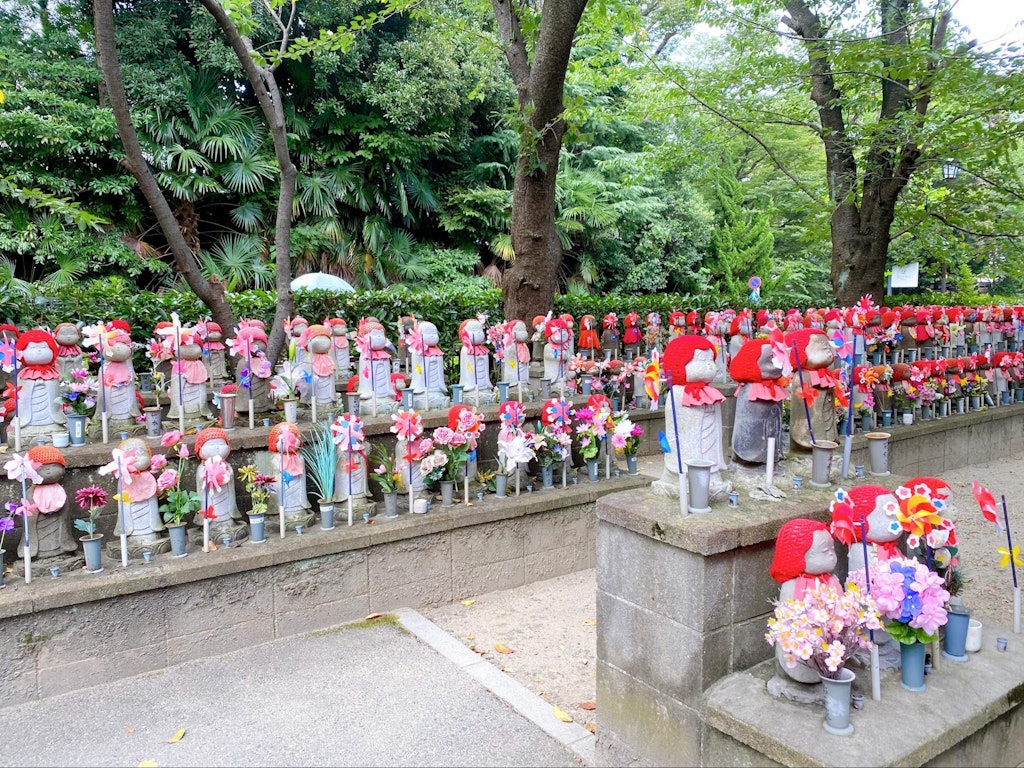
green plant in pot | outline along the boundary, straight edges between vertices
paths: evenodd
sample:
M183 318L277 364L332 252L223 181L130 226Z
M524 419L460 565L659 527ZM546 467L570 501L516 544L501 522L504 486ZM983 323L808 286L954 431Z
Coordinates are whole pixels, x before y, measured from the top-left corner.
M187 523L188 516L198 510L201 502L198 492L180 487L185 461L191 456L180 432L174 429L162 436L161 443L164 447L176 450L178 454L178 469L168 467L163 469L157 480L158 493L162 503L158 506L166 524L175 526Z
M308 477L317 493L321 505L332 503L334 499L337 462L337 447L333 439L330 429L320 424L314 427L312 436L301 449Z

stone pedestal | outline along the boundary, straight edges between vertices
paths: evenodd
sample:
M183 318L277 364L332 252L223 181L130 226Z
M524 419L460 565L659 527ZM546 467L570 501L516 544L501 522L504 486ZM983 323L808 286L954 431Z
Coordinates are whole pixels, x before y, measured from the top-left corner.
M768 576L776 535L783 522L798 517L827 521L832 492L805 487L770 505L743 499L739 509L713 502L711 514L681 516L678 502L646 492L616 493L599 500L597 508L597 759L603 765L708 765L704 752L704 694L718 679L772 658L772 649L764 639L767 620L780 587Z

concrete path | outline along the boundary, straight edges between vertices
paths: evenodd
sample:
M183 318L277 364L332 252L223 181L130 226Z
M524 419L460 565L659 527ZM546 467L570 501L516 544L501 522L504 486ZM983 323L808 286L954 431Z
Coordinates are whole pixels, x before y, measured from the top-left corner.
M387 617L217 655L218 648L195 648L197 661L0 711L0 733L4 734L0 765L33 766L576 766L592 755L594 738L581 725L557 721L551 706L415 612L404 610L391 622ZM182 728L185 734L177 743L168 743Z

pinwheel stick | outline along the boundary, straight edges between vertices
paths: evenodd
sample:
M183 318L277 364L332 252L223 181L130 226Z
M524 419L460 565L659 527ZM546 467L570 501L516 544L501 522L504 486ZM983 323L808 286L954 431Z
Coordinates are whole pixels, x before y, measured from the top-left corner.
M813 431L810 408L806 398L801 396L803 402L810 440L813 446L816 442ZM804 389L804 381L799 352L794 344L793 348L801 394L802 396Z
M127 568L128 562L127 526L125 521L124 506L123 470L119 457L118 462L118 511L120 526L120 546L122 563L122 567Z
M853 393L853 379L854 361L856 358L857 336L853 336L853 351L850 363L848 369L848 412L842 462L841 472L840 477L846 478L849 466L852 447L853 425L854 398Z
M285 483L284 454L280 454L280 462L279 489L279 518L280 538L285 538Z
M352 486L352 462L351 453L347 453L347 476L348 484L347 505L348 525L353 526L353 509Z
M312 379L312 392L310 396L311 410L311 420L313 424L317 424L317 399L316 395L317 389L317 383L319 378L314 372Z
M610 464L611 455L609 449L609 445L607 435L602 437L603 447L605 458L606 480L610 479L611 475Z
M14 393L14 407L15 411L14 426L15 451L21 451L21 440L19 394L18 395L19 385L19 371L17 359L17 351L13 352Z
M105 364L105 358L103 352L102 327L97 347L99 358L99 374L101 390L101 422L102 440L105 445L109 440L108 428L109 429L107 393L104 370Z
M409 506L410 514L414 513L414 508L415 494L413 488L413 464L411 448L411 440L406 440L406 447L405 454L409 469Z
M248 398L248 405L249 427L250 430L254 429L255 423L253 389L253 379L254 373L252 367L251 346L251 342L246 339L247 355L247 363L249 375L249 380L247 388Z
M183 395L184 385L184 377L181 365L181 330L179 325L175 322L175 338L177 369L177 377L179 400L179 429L183 436L185 433L185 407ZM106 442L106 408L104 402L104 410L103 414L104 424L104 442Z
M202 512L203 516L203 552L210 552L210 529L209 525L210 521L208 516L209 502L209 490L208 479L204 477L204 504Z
M681 514L688 514L688 501L687 474L683 464L679 436L679 429L677 417L677 408L675 400L671 372L666 372L666 379L668 386L668 394L671 410L675 443L675 448L679 486L679 491Z
M29 516L28 511L23 509L24 534L23 539L25 579L26 584L31 583L32 578L31 569L31 552L30 539ZM22 472L21 483L22 494L21 503L24 509L28 505L26 484L26 480L23 468Z
M1015 554L1013 548L1008 516L1008 512L1005 495L1001 495L1001 500L1003 509L1005 526L1006 530L1008 555L1011 571L1014 591L1013 604L1014 634L1021 634L1021 591L1018 583L1015 564Z
M475 453L475 449L467 459L464 465L464 481L463 485L464 503L467 508L469 505L469 463L473 458ZM517 475L517 496L518 494L518 473Z
M869 639L871 643L871 668L872 697L876 702L881 700L879 655L877 646L874 641L874 631L872 628L869 632ZM860 522L865 574L865 582L867 594L871 595L871 585L870 566L866 528L866 517L862 516ZM933 660L935 655L933 652Z

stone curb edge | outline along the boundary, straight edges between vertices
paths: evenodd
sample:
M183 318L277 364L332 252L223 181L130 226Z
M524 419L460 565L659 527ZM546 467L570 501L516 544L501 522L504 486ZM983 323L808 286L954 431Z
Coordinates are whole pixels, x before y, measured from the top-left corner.
M588 766L595 766L595 749L596 737L576 722L564 723L555 718L551 703L543 699L481 657L415 610L404 608L393 612L403 628L475 679L479 683L578 757Z

